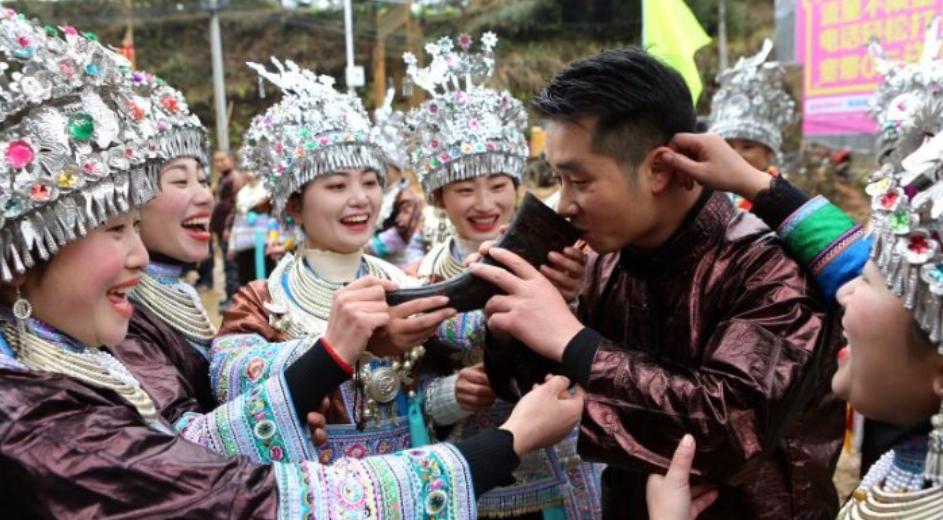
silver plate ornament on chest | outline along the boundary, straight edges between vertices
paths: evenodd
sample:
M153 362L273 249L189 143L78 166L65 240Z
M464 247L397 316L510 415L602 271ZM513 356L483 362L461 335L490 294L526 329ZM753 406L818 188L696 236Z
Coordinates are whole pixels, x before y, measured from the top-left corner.
M399 392L402 382L400 375L396 370L390 367L380 367L370 371L370 375L365 380L365 390L370 398L379 403L388 403L394 400Z

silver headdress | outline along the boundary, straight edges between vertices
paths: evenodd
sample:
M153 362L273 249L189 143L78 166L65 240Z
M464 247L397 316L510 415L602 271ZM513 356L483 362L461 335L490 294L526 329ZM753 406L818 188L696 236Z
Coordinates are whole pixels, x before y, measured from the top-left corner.
M409 160L404 141L403 130L405 123L405 114L398 110L393 110L392 105L395 94L395 89L389 88L382 106L374 111L374 125L373 130L374 140L382 149L390 164L403 171L408 166Z
M148 201L154 194L157 172L164 161L182 155L192 155L206 161L205 132L196 117L191 115L181 94L150 74L131 71L129 62L120 54L102 46L92 33L79 34L74 28L45 26L4 8L0 12L0 150L3 155L0 165L0 276L5 281L53 255L62 245L81 237L110 218Z
M782 143L782 128L795 121L795 102L783 88L784 69L780 63L766 61L772 49L772 42L767 39L758 53L750 58L741 57L735 66L720 73L716 79L720 87L712 99L712 110L710 118L710 131L718 134L727 139L740 138L758 142L768 147L775 153L780 154Z
M941 242L943 235L943 141L943 134L937 134L904 159L898 169L886 163L874 176L867 190L872 196L871 228L874 239L872 258L885 276L889 286L896 295L903 297L905 307L912 310L917 321L943 355L943 248Z
M277 86L283 93L283 99L252 120L244 139L258 174L264 176L269 190L272 194L276 212L282 212L289 197L315 178L341 169L358 168L374 169L381 179L385 178L386 160L383 152L373 140L369 118L359 98L352 94L338 92L331 77L313 73L288 60L283 63L272 57L276 71L270 71L255 62L247 64L261 76Z
M452 39L446 38L426 45L425 50L433 58L426 68L418 68L416 58L410 53L404 54L408 75L412 82L432 94L431 98L407 114L406 139L412 164L427 194L452 182L495 173L507 174L519 182L528 154L527 144L524 134L527 123L527 115L522 104L507 91L497 91L483 85L491 78L494 67L493 50L498 38L489 31L481 37L481 53L468 52L473 39L465 33L457 38L458 49Z
M869 45L869 50L874 58L877 72L884 77L883 81L871 102L870 113L879 128L877 147L878 158L882 163L894 151L904 131L903 126L912 122L918 109L925 109L933 98L941 98L940 94L943 89L943 61L940 57L941 44L940 33L940 18L936 17L929 25L925 34L924 46L920 59L915 63L894 62L888 59L878 41L874 40ZM895 155L898 161L914 150L911 148Z
M943 151L943 134L937 134L900 162L899 168L892 163L884 163L867 190L872 196L871 226L874 239L871 257L885 277L889 288L903 299L904 306L911 311L920 328L927 333L939 354L943 356L943 241ZM931 418L932 427L922 477L937 485L943 484L943 407L940 412Z

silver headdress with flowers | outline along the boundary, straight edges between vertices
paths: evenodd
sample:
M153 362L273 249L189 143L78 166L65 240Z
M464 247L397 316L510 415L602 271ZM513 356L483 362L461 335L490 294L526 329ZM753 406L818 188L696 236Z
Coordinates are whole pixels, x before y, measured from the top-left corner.
M0 165L0 277L5 281L53 255L62 245L81 237L110 218L148 201L154 195L157 172L165 160L189 154L206 161L206 137L198 118L190 114L181 94L150 74L131 71L129 62L120 54L101 45L92 33L81 34L71 27L44 26L10 10L2 8L0 17L0 151L3 155Z
M926 109L933 98L943 98L940 94L943 90L943 61L940 57L941 46L940 29L940 18L936 17L929 25L925 34L924 46L920 59L914 63L894 62L887 58L877 39L869 43L869 50L875 60L877 72L883 77L883 81L871 102L870 113L878 126L877 154L880 162L890 158L890 154L895 151L905 132L905 125L912 125L919 109ZM895 154L897 163L916 148L912 146ZM932 124L932 119L923 118L925 123Z
M795 121L795 102L783 87L784 69L780 63L766 61L772 49L772 42L767 39L758 53L751 57L741 57L734 67L721 72L717 78L719 89L713 96L710 119L710 131L718 134L727 139L738 138L751 140L767 146L775 153L780 154L782 143L782 128Z
M386 159L382 150L373 140L370 120L359 98L353 94L337 92L332 77L316 74L287 59L284 63L272 57L276 71L270 71L257 63L247 63L259 76L278 86L284 95L280 101L253 119L244 137L255 171L265 178L276 212L282 212L289 197L315 178L338 170L354 168L369 168L375 170L381 179L385 178Z
M871 231L874 238L872 258L885 276L889 286L895 294L902 297L906 308L912 310L918 323L943 355L943 248L941 242L943 225L943 134L938 134L926 142L902 161L898 169L887 163L874 175L867 191L872 197Z
M458 49L450 37L426 45L425 49L432 61L424 68L418 68L415 55L404 53L408 78L433 96L407 114L406 139L412 165L427 193L454 182L494 173L504 173L519 181L529 153L524 133L527 122L527 114L522 104L507 91L499 91L483 86L491 78L494 67L493 50L498 38L489 31L481 37L481 53L470 53L471 37L465 33L458 37Z

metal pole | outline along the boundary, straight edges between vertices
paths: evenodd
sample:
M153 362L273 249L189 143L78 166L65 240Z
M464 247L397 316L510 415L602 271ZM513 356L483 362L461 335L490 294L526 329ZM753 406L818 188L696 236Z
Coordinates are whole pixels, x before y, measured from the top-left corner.
M223 67L222 50L218 0L210 0L210 37L212 60L212 66L217 139L218 149L228 152L230 149L228 131L228 117L226 107L224 71Z
M719 71L725 71L728 67L727 37L726 30L726 0L718 0L718 42L719 64Z
M352 22L352 15L351 0L344 0L344 13L345 35L347 66L347 70L353 69L354 65L353 31ZM348 85L348 90L352 93L354 92L354 88Z

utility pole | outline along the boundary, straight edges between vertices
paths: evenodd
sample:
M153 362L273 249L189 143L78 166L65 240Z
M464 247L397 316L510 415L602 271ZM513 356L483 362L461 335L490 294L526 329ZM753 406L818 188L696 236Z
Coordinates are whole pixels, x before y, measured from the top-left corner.
M719 71L725 71L728 67L727 37L726 30L726 0L718 0L718 42L719 64Z
M361 66L356 66L354 62L353 31L352 13L351 0L344 0L344 13L345 35L347 65L345 73L346 84L349 92L353 94L355 88L364 86L365 82L364 68Z
M218 149L229 152L230 148L228 130L228 114L226 108L225 85L222 50L220 24L219 20L220 0L209 0L208 7L210 18L210 39L212 59L212 67L217 140ZM224 4L228 0L222 0Z

